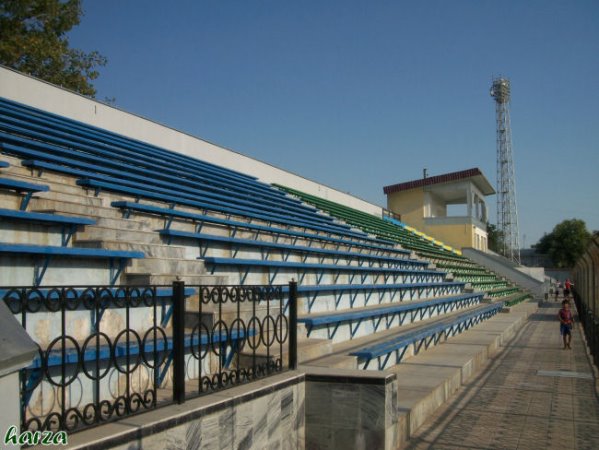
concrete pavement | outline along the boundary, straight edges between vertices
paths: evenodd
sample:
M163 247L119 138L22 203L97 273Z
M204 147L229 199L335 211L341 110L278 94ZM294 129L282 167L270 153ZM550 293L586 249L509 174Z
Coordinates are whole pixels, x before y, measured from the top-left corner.
M572 350L563 350L557 317L557 303L550 303L531 315L526 323L506 346L504 350L493 357L479 375L468 383L418 429L413 434L403 448L413 450L436 449L599 449L599 401L596 393L593 369L587 356L580 327L577 322L573 333Z

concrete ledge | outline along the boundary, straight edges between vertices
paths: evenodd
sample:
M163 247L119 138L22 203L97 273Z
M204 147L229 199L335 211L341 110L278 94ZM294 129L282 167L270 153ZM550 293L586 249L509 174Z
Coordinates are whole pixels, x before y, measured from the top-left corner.
M492 356L499 351L504 344L515 335L516 331L523 326L528 316L538 309L536 303L525 302L511 308L511 313L498 315L464 333L451 339L388 370L397 376L398 439L400 443L407 441L413 433L417 429L442 405L458 390L478 373Z
M304 448L304 374L296 371L291 371L187 401L183 405L173 404L94 428L69 435L69 445L63 448L85 450L114 448L135 449L189 448L198 445L197 439L205 445L211 442L218 448L239 447L260 449L269 447L276 448L287 440L294 443L293 448ZM45 447L38 446L33 448L40 449Z
M395 374L384 372L367 371L351 369L329 369L322 367L303 366L299 368L306 371L306 449L338 449L349 448L396 449L398 445L397 436L397 408L395 402L397 398L397 382Z

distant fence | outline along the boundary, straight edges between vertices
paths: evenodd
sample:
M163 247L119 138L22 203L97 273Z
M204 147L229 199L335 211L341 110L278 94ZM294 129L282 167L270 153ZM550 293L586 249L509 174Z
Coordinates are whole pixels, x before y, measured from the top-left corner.
M294 281L287 286L187 286L182 282L176 282L171 286L20 287L0 288L0 296L40 348L32 364L20 372L21 430L75 431L162 406L260 379L296 366L297 290Z
M599 233L595 233L590 243L582 257L578 260L572 272L572 277L574 281L574 297L580 319L584 329L588 344L596 366L599 366L599 258Z

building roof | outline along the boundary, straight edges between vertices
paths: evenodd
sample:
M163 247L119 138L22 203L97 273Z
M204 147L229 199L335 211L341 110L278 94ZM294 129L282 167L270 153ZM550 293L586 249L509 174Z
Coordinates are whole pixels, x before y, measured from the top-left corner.
M439 175L386 186L383 189L386 195L403 191L439 184L460 181L470 179L481 191L485 195L490 195L495 194L495 190L491 185L479 168L472 168L466 170Z

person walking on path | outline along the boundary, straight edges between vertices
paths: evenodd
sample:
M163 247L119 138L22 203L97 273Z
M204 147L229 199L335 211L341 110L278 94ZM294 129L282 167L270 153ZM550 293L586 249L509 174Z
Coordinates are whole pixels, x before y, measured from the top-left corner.
M568 298L571 292L572 286L573 286L570 280L568 279L567 279L564 284L564 298Z
M564 349L571 349L571 342L573 322L573 318L572 313L570 309L570 305L568 300L564 299L562 302L562 307L558 313L558 318L560 321L560 332L563 339Z

